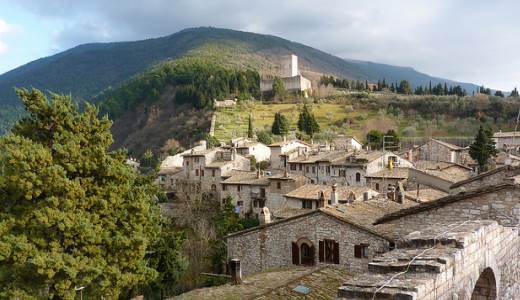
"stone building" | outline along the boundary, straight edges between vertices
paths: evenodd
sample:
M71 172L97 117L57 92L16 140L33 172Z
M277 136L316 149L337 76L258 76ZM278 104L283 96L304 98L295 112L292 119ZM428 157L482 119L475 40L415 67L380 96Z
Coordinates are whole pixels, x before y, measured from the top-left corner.
M295 55L282 56L280 70L281 80L283 81L285 89L288 90L306 91L311 90L312 86L311 81L301 75L299 70L298 63L298 57ZM274 78L263 78L260 82L260 91L263 92L271 91L273 86Z
M267 146L259 142L253 140L247 139L237 139L232 141L232 147L236 148L237 153L246 157L255 157L257 162L266 161L270 160L271 154L271 149Z
M495 142L495 146L497 149L512 150L518 150L518 149L520 145L520 132L516 131L517 132L504 132L500 131L493 134L493 139Z
M363 146L363 145L359 140L354 137L350 137L342 135L338 135L332 142L332 144L336 150L361 150Z
M201 191L208 191L220 193L222 186L222 181L231 176L233 171L250 171L250 159L236 153L236 149L232 148L231 149L215 148L199 151L191 151L183 156L183 180L194 183L200 184Z
M429 141L422 145L414 149L412 156L414 161L420 160L433 161L438 161L456 163L462 164L463 152L463 148L456 145L435 139L430 139Z
M241 217L259 216L262 212L262 208L266 206L269 193L269 186L270 182L267 176L266 176L260 172L245 171L236 173L222 182L222 198L228 197L232 197L234 204L239 215Z
M285 198L284 207L307 209L317 209L320 201L328 200L328 204L337 203L341 204L352 203L355 201L367 201L379 195L379 193L367 187L355 187L331 185L307 184L295 189L284 195Z
M353 272L360 272L367 269L369 259L390 250L392 241L386 237L387 232L380 227L377 232L371 224L378 216L382 216L386 211L394 211L407 206L390 201L382 201L371 200L355 202L350 205L325 206L318 209L276 222L270 223L229 235L226 238L228 257L240 259L242 271L244 275L255 273L266 269L299 265L337 265Z
M288 162L292 159L300 156L304 154L311 150L311 145L299 140L285 140L280 142L274 143L268 146L271 150L271 154L270 159L271 163L270 167L273 169L284 170L288 167Z
M382 194L394 190L399 187L399 183L404 183L408 178L408 172L409 168L403 168L402 167L390 169L386 168L377 172L365 175L366 181L366 185L377 192Z

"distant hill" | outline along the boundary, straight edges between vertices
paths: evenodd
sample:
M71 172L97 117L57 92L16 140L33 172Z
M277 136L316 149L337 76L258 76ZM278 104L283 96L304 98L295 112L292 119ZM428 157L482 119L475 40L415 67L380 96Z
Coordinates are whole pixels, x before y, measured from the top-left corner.
M205 49L207 54L211 54L213 50L223 47L229 50L226 56L228 63L244 64L256 68L262 73L277 73L278 56L291 53L298 55L301 68L310 77L328 74L343 78L376 81L384 77L389 82L405 79L416 85L441 82L453 83L453 81L429 76L409 68L340 58L302 44L273 36L232 30L202 27L187 29L165 37L129 42L97 43L81 45L49 57L39 59L0 75L0 105L14 105L18 103L12 87L34 87L55 92L71 94L79 100L90 99L102 91L110 87L115 88L128 79L163 61L173 59ZM461 83L468 91L475 90L477 85Z

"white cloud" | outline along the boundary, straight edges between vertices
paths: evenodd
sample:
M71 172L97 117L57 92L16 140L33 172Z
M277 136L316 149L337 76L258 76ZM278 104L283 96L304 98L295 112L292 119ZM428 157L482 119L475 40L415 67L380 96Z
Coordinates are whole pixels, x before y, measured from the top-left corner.
M7 46L5 42L3 41L3 37L7 34L13 32L15 27L12 25L7 23L5 20L1 19L0 20L0 54L3 54L7 52Z

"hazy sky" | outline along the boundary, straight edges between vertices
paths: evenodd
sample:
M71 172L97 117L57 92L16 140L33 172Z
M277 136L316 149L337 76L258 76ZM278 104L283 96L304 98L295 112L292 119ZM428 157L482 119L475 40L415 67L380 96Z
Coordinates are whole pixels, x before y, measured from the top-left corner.
M71 0L0 0L0 74L41 57L47 56L82 43L144 39L171 34L187 27L212 26L271 34L309 45L341 57L358 59L413 67L428 74L508 90L520 85L520 1L449 0L371 1L330 0L310 1L189 0L150 0L146 1L100 0L77 1Z

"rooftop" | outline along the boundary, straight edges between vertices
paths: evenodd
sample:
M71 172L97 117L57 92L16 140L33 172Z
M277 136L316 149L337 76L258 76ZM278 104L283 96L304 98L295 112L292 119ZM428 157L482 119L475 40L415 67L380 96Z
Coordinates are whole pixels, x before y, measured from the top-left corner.
M306 155L300 156L290 161L289 163L313 163L322 161L323 162L332 162L337 160L346 158L349 154L349 153L344 150L337 150L333 151L324 151L316 153L311 155L305 156Z
M493 134L493 137L496 138L514 137L520 137L520 131L508 132L504 132L500 131Z
M265 185L265 186L269 185L269 181L267 176L257 174L257 172L253 171L244 171L242 172L237 172L233 174L233 175L222 182L222 184L251 185Z
M289 140L277 142L273 143L267 146L272 147L278 147L290 144L294 142L295 142L311 147L309 146L312 146L307 143L297 139L295 140Z
M419 189L419 193L417 193L417 190L410 190L405 192L405 196L406 198L419 203L432 201L446 196L449 194L443 191L431 188L426 188L424 189Z
M330 185L306 184L286 194L285 197L301 199L318 200L319 198L319 194L323 191L325 200L330 198L332 191L332 186ZM337 186L336 190L338 194L339 201L345 201L349 199L349 196L352 192L356 198L362 197L364 192L371 191L377 193L368 187L364 187L360 186L359 187L349 186Z
M352 277L346 270L334 266L316 267L298 267L274 269L265 271L243 278L243 284L237 285L226 284L214 287L197 289L180 295L171 299L311 299L333 299L337 294L337 288L341 285L343 281ZM310 289L309 294L302 294L293 290L300 285L304 286Z
M393 170L388 169L384 169L374 173L368 174L364 177L373 178L389 178L404 179L408 178L408 168L393 168Z
M183 170L183 168L181 167L163 167L165 168L160 168L159 172L156 174L161 175L172 175L177 173Z
M439 140L435 139L430 139L430 141L432 141L444 146L451 149L451 150L455 150L458 151L463 149L463 148L453 144Z

